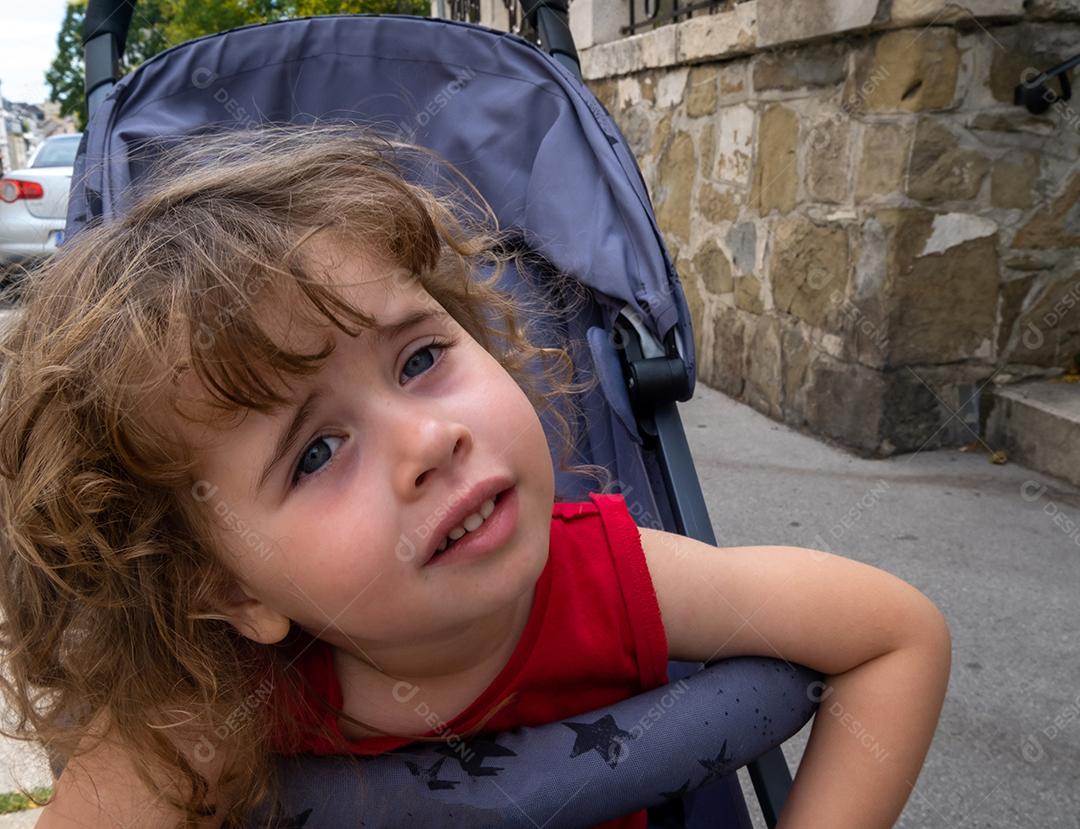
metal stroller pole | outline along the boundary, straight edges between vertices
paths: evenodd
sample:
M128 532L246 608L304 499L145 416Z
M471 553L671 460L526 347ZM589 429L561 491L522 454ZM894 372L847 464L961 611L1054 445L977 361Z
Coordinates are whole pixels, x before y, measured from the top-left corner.
M523 13L539 36L541 46L548 53L581 80L580 66L568 21L568 0L522 0Z
M84 84L89 118L92 116L120 76L120 60L124 51L128 31L136 0L90 0L87 6L82 29L85 60L85 77Z
M690 399L689 382L685 362L678 353L672 330L666 343L666 356L645 358L639 332L620 315L615 324L622 346L619 352L635 416L646 447L654 453L662 474L677 531L682 534L716 546L716 539L675 402ZM781 749L776 747L747 766L767 825L775 827L792 784L792 777Z

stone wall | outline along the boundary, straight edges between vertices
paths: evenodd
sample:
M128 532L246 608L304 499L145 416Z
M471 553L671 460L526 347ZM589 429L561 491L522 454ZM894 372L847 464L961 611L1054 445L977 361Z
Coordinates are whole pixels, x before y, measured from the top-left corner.
M701 381L772 416L872 455L967 443L974 437L952 413L981 401L984 420L991 383L1062 373L1080 346L1080 101L1060 102L1040 117L1012 104L1014 85L1080 52L1080 0L986 0L962 6L933 0L754 0L643 34L596 43L597 35L624 21L612 0L574 0L570 11L586 81L619 124L639 162L692 309Z

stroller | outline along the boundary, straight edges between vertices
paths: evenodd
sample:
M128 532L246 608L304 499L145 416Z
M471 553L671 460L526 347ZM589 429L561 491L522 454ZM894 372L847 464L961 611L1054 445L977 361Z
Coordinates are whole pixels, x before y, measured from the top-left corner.
M121 215L144 170L138 151L149 143L221 128L243 129L262 122L345 121L378 125L436 152L460 169L490 204L503 228L511 228L541 282L546 267L570 273L590 289L591 303L564 332L583 346L600 383L581 402L589 423L578 448L581 460L610 469L637 522L716 543L675 403L691 399L696 376L689 308L657 226L640 171L611 117L580 80L563 0L530 3L527 12L543 48L514 35L471 24L400 15L348 15L305 18L239 28L186 42L156 56L119 81L117 68L133 10L134 0L89 0L84 31L89 122L75 164L66 230L69 239L87 225ZM279 757L283 810L274 815L282 826L535 826L588 827L648 807L650 827L753 826L735 772L747 763L765 821L774 826L792 781L779 745L804 726L817 708L816 672L775 659L742 657L708 664L669 662L670 684L562 722L473 739L468 763L447 746L427 742L362 761L364 785L346 757ZM589 500L583 484L559 472L555 492L566 500ZM590 745L582 745L582 723L602 725Z

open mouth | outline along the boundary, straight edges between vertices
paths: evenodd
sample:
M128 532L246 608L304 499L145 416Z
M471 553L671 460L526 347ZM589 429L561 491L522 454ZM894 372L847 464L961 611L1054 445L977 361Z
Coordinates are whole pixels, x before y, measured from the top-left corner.
M461 544L478 535L483 534L488 525L499 513L499 507L507 493L511 492L512 486L496 494L492 499L494 503L494 508L491 513L476 530L468 531L457 539L449 539L446 547L441 550L437 549L428 562L433 562L452 552Z

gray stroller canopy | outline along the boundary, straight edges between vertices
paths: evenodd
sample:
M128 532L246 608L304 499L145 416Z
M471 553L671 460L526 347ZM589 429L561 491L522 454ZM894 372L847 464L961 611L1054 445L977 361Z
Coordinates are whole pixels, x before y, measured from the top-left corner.
M682 494L671 489L638 424L621 360L617 320L638 334L641 357L681 357L686 369L683 401L694 391L695 359L688 306L659 232L639 169L617 127L586 87L562 65L519 37L473 25L417 17L360 15L307 18L236 29L179 45L152 58L116 84L93 113L75 165L66 231L69 238L87 225L123 214L145 173L148 146L218 129L243 129L265 123L355 122L434 150L464 173L493 208L501 227L515 229L527 250L589 287L594 302L565 332L588 349L577 369L596 372L601 384L580 403L589 421L575 459L609 468L638 524L674 530L684 523ZM357 779L355 758L292 757L278 765L285 783L281 827L515 825L588 826L671 798L685 805L685 816L663 826L750 825L734 770L774 748L803 726L816 709L815 672L774 660L742 657L706 667L671 662L671 685L564 722L478 739L472 747L481 760L467 765L431 746L412 746L361 762L363 781ZM587 499L584 482L557 474L557 493L570 501ZM711 539L707 517L685 533ZM680 474L693 474L688 455Z

